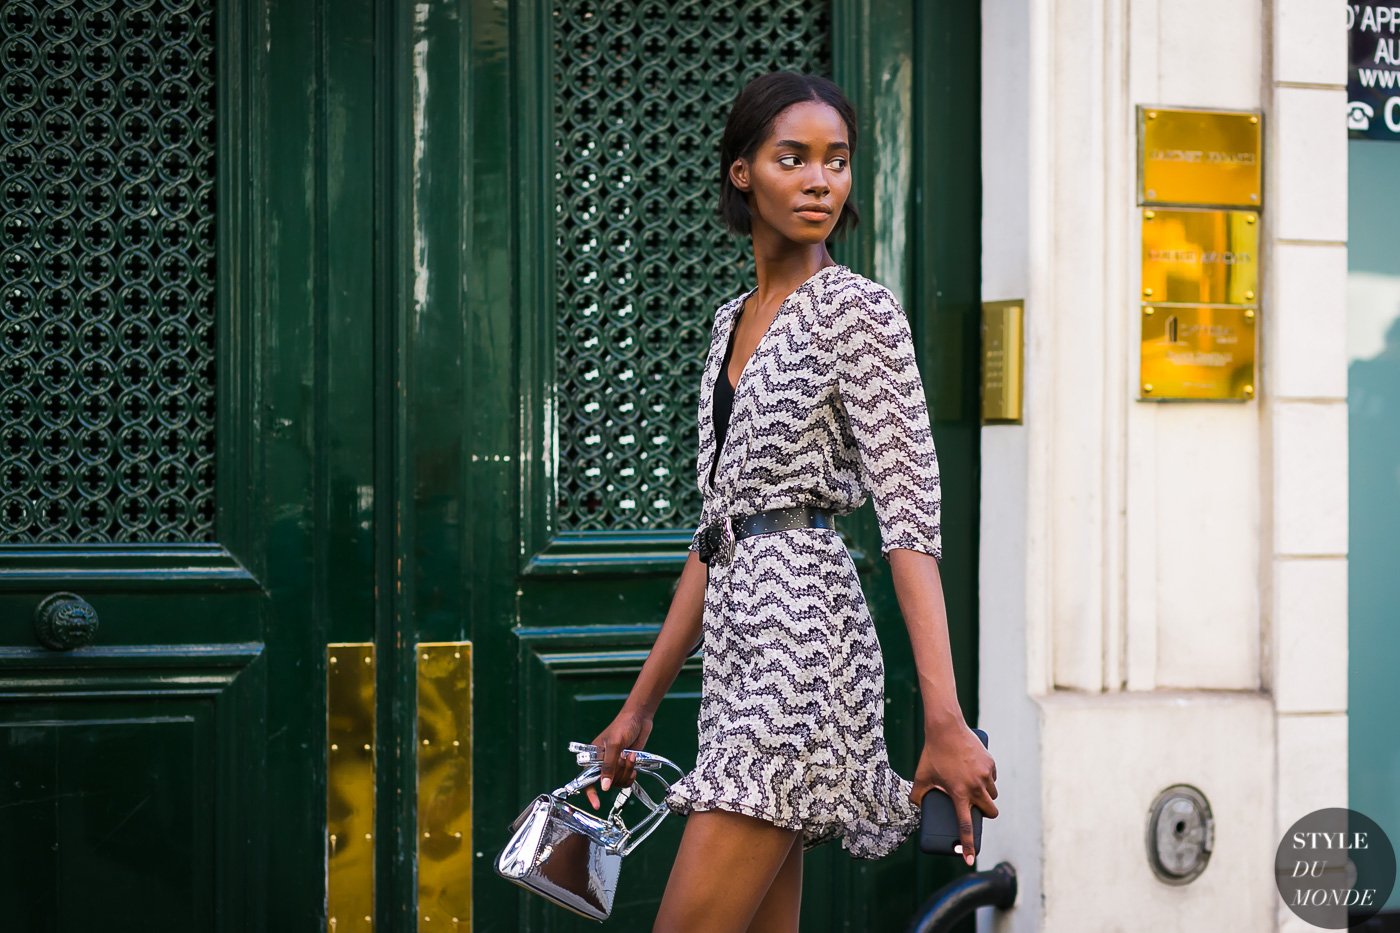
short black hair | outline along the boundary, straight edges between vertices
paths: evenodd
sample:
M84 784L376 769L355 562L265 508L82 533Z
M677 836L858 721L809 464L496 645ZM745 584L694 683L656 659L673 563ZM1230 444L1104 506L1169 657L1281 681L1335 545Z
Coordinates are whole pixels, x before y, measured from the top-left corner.
M744 193L735 188L729 178L729 168L738 158L753 159L778 115L790 105L810 101L826 103L836 110L846 124L851 155L855 154L857 141L857 121L854 109L842 90L832 81L822 76L783 71L776 71L757 76L744 86L732 104L719 146L720 182L718 213L726 228L739 235L751 235L751 215ZM839 239L860 222L853 196L848 197L829 238Z

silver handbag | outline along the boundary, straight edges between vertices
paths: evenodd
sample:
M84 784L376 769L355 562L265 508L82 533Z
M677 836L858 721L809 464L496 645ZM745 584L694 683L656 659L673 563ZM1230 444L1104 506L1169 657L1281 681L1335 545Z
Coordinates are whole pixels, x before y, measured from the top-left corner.
M595 746L572 741L569 746L582 770L575 779L549 793L538 795L511 824L513 835L496 860L497 874L579 915L601 922L611 914L622 859L658 827L669 811L664 801L671 784L657 773L664 765L683 775L681 767L661 756L629 749L623 752L637 755L634 783L618 792L607 818L572 805L566 799L601 777L601 756ZM624 824L620 811L634 796L648 811L632 828ZM641 785L643 775L657 779L665 789L658 800L652 798Z

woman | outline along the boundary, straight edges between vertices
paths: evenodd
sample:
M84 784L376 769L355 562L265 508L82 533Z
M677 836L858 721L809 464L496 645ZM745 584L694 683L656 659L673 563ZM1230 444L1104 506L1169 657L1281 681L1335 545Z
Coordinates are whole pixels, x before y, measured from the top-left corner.
M704 665L698 765L671 788L666 804L689 817L654 928L658 931L797 930L803 851L837 838L853 857L878 858L895 849L918 825L921 796L936 785L952 795L961 821L964 858L973 864L970 805L995 818L995 763L965 722L957 701L940 576L940 477L908 322L890 291L832 260L825 242L859 220L849 198L857 126L851 106L836 85L820 77L778 72L759 77L742 89L731 110L720 147L720 213L729 228L752 238L758 285L717 309L700 395L697 479L705 508L666 620L621 712L593 741L606 752L601 788L631 784L636 766L619 752L645 746L654 713L688 653L704 638ZM852 561L830 518L861 506L868 491L874 498L886 558L913 644L924 708L926 740L912 784L891 770L883 733L884 672L880 648Z

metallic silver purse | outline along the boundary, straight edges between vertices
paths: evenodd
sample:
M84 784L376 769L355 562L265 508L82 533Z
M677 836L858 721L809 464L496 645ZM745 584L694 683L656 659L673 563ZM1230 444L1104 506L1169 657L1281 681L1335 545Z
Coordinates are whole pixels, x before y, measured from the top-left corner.
M671 784L657 772L666 765L682 776L682 768L662 756L628 749L623 752L637 754L634 783L618 792L607 818L572 805L566 799L601 777L601 757L596 746L571 741L569 748L583 769L575 779L549 793L537 796L511 824L513 835L496 860L497 874L580 915L600 922L611 914L622 859L658 827L669 811L664 801L665 791L655 801L640 784L644 775L657 779L668 793ZM633 796L649 811L631 829L623 823L620 811Z

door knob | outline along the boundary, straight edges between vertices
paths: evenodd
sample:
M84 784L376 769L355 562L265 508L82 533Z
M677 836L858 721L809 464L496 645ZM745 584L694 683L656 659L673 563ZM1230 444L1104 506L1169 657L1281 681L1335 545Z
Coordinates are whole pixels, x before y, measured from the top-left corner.
M71 592L58 592L48 596L36 608L34 616L35 633L39 642L49 649L56 651L66 651L93 643L98 625L97 611L82 598Z

